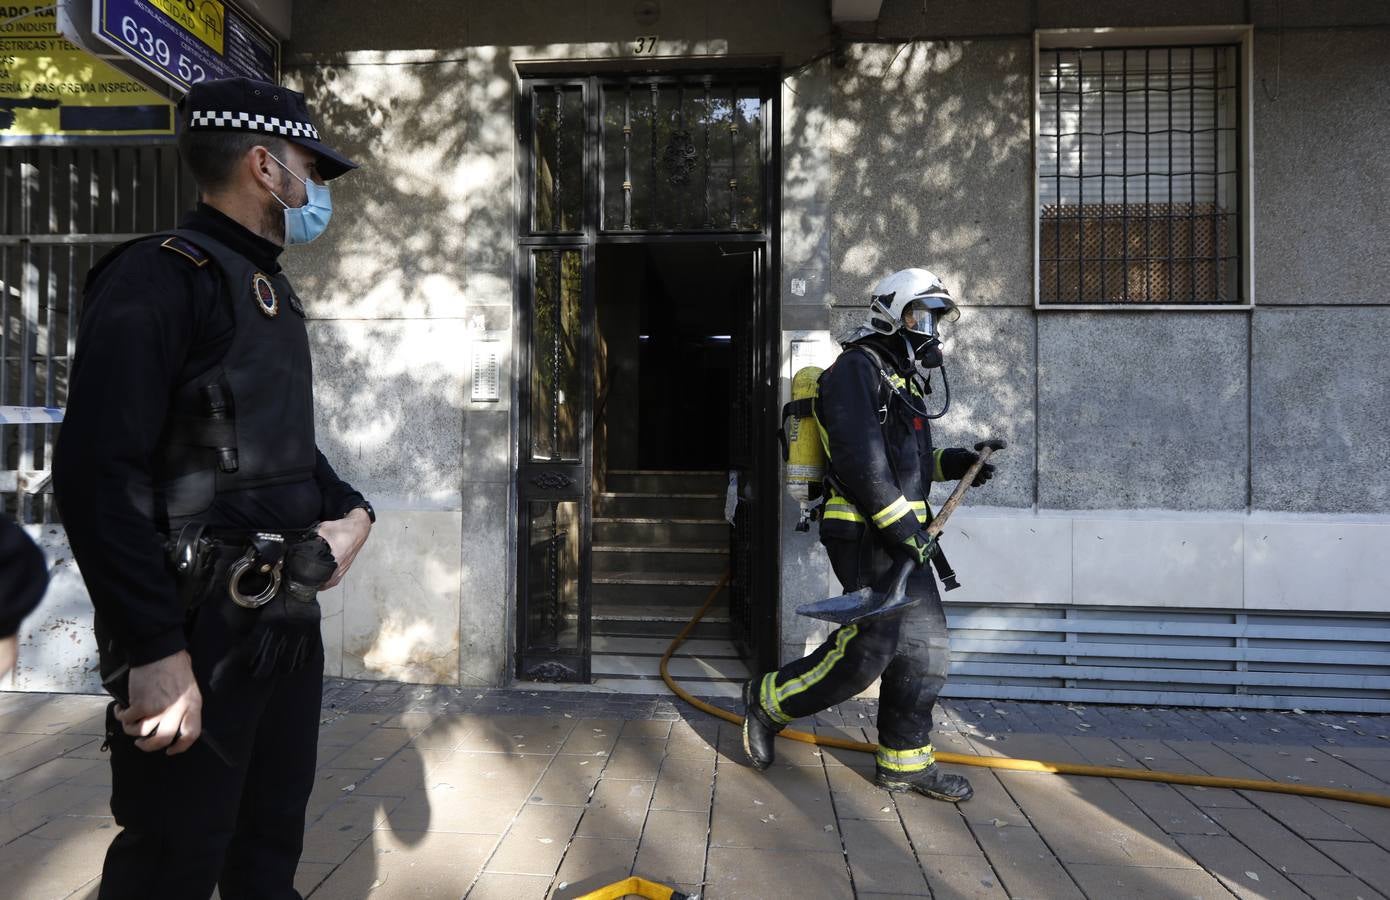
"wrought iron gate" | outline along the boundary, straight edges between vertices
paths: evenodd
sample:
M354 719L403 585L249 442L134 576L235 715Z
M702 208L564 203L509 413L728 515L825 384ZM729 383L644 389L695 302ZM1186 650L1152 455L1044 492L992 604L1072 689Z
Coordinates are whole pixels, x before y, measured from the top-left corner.
M776 504L760 500L758 486L776 479L776 456L764 424L773 403L776 344L764 345L778 332L767 278L776 210L776 76L756 73L646 75L631 77L526 78L516 121L519 152L516 345L519 396L517 673L520 678L588 681L591 503L593 492L594 318L595 248L600 244L712 240L755 256L753 303L745 322L739 400L742 428L737 460L743 486L735 544L736 641L762 663L776 654Z
M4 172L0 190L0 312L4 334L0 346L0 406L64 407L80 315L81 293L87 270L109 250L124 241L174 225L197 198L193 183L179 163L173 144L148 146L3 149ZM58 517L51 496L48 470L59 425L29 424L0 428L0 509L26 523L49 523Z

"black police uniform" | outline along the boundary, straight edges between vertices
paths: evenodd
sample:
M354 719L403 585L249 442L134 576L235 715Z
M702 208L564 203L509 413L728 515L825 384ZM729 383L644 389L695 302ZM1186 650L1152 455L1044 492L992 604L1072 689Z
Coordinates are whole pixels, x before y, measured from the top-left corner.
M847 593L875 583L894 565L891 551L930 520L926 499L931 481L942 480L941 452L932 448L929 421L897 396L896 389L911 391L910 366L895 339L869 338L847 348L821 376L815 414L827 436L832 480L845 493L831 492L819 531L836 576ZM777 727L856 696L880 676L878 768L897 773L921 772L933 764L932 710L947 674L948 646L946 623L936 582L925 565L909 576L908 594L921 601L903 614L840 627L814 652L762 677L756 685L757 703Z
M278 266L280 248L209 206L201 205L175 231L126 244L105 258L90 272L65 421L53 462L55 486L70 542L93 600L102 672L114 695L122 695L121 671L188 650L203 699L203 736L181 755L140 751L108 710L113 815L122 829L108 850L99 897L206 898L217 885L223 898L291 898L315 766L324 656L313 592L332 572L333 560L314 526L370 504L337 475L315 445L310 357L303 305ZM295 137L311 130L302 96L275 86L236 79L194 87L184 121L225 127L227 110L251 110L245 126L285 135L316 150L322 145ZM257 610L232 602L232 568L247 553L258 556L240 588L274 598ZM261 560L283 564L283 585L257 571ZM289 574L307 566L307 588Z
M47 587L48 579L46 564L42 552L15 522L6 516L0 515L0 638L10 637L16 633L22 620L38 605Z

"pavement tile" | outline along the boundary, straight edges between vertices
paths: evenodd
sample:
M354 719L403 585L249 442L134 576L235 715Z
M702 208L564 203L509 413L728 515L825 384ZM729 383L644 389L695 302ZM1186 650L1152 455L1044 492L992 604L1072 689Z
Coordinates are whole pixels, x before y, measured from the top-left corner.
M823 764L828 768L834 766L847 766L852 768L869 769L874 768L874 759L871 754L832 747L821 747ZM816 726L813 730L814 734L827 736L864 743L866 736L863 727Z
M702 898L710 900L843 900L853 895L844 857L838 848L832 852L795 852L748 848L710 847L708 859L706 885Z
M932 896L938 900L1008 900L1009 895L1004 889L997 874L981 852L974 855L934 855L921 858L921 862Z
M599 783L580 822L578 833L585 836L635 839L640 837L652 797L655 785L653 781L643 780L615 780L605 777Z
M652 809L695 811L707 813L711 805L715 770L715 759L694 757L681 758L668 756L661 768L652 803Z
M553 876L559 867L567 846L584 811L583 807L565 807L534 804L527 804L521 811L484 867L485 871L516 874Z
M321 763L334 768L351 768L374 769L379 767L405 745L410 738L404 729L388 728L377 728L358 741L344 748L339 752L326 759L320 759Z
M1290 749L1242 744L1225 743L1216 745L1253 768L1263 773L1263 777L1287 783L1298 783L1380 793L1390 792L1390 787L1360 770L1312 749L1295 747Z
M435 718L422 730L411 736L410 745L422 749L451 751L457 749L460 743L480 725L482 720L478 717L470 715L457 715L445 714Z
M714 722L694 724L682 720L674 723L667 745L667 756L677 758L689 758L713 760L717 754L718 730Z
M840 852L841 847L835 812L824 771L805 767L774 768L762 773L721 762L716 771L715 794L711 828L711 846Z
M378 832L373 839L360 845L352 855L332 872L312 895L312 900L358 900L369 895L374 900L419 900L423 898L460 898L467 891L496 842L496 836L414 832Z
M99 876L106 849L119 830L111 818L57 817L36 830L0 847L0 883L6 896L31 900L56 900L67 897Z
M1339 864L1349 873L1364 881L1373 888L1383 892L1390 891L1390 851L1372 843L1353 842L1311 841L1312 844Z
M1390 812L1385 809L1361 804L1336 801L1319 801L1314 808L1322 815L1333 818L1336 823L1350 826L1363 836L1374 841L1381 846L1390 849L1390 821ZM1298 828L1300 834L1306 837L1336 839L1326 835L1308 835Z
M666 743L665 739L647 739L619 737L611 752L604 770L605 778L629 780L655 780L665 755Z
M0 782L0 805L19 802L42 793L57 785L68 781L91 768L91 761L69 757L55 757L40 765Z
M620 733L620 738L634 738L638 740L659 740L664 742L670 737L673 723L669 721L649 720L631 720L623 723Z
M1210 810L1213 819L1235 838L1281 871L1287 873L1323 875L1338 875L1345 874L1340 867L1309 843L1262 810L1255 809Z
M611 751L618 738L624 721L613 719L575 719L575 725L561 747L560 752L564 754L591 755L606 754Z
M450 784L465 795L479 797L527 797L533 790L552 761L547 756L480 752L459 750L428 773L426 785Z
M554 880L555 886L552 898L575 898L624 879L635 872L633 864L639 841L630 839L614 839L577 836L571 842Z
M483 873L466 895L466 900L527 900L544 897L552 879L548 877L494 873Z
M401 801L394 798L345 796L327 809L319 819L310 823L305 831L303 852L301 858L304 862L337 864L347 859L360 843L369 838L377 827Z
M408 737L412 739L430 730L441 714L430 711L418 710L405 712L390 716L382 721L382 728L402 729L407 732Z
M451 751L421 749L407 746L402 748L376 769L362 776L355 789L356 793L383 796L405 797L424 788L431 773L450 757Z
M993 825L971 823L971 828L986 858L1010 897L1082 898L1072 880L1047 845L1032 827L1024 825Z
M907 895L929 895L927 883L900 822L895 818L889 821L842 821L841 828L856 893L867 892L893 893Z
M0 757L0 781L6 780L38 767L69 752L82 747L90 742L90 736L72 733L42 734L38 740Z
M1294 874L1289 877L1315 900L1385 900L1384 895L1374 890L1358 879L1351 876L1323 876Z
M1183 867L1192 865L1186 854L1112 783L1102 779L1006 772L1000 776L1013 797L1027 813L1040 834L1063 862L1126 865ZM1086 828L1075 827L1078 822L1088 823Z
M1213 876L1198 868L1176 868L1111 865L1068 864L1066 868L1089 897L1104 898L1124 898L1128 900L1172 900L1179 897L1189 900L1228 900L1230 892Z
M1343 805L1337 802L1276 793L1249 791L1244 794L1251 799L1252 804L1287 826L1304 839L1351 840L1379 839L1383 846L1390 842L1390 830L1387 826L1387 812L1360 804L1353 804L1360 810L1371 812L1369 827L1363 830L1356 827L1357 822L1366 822L1354 814L1345 817L1332 815L1328 810Z
M587 803L604 769L604 760L591 757L563 755L557 755L551 762L545 773L530 795L529 802L573 806L583 806Z
M1062 735L1034 734L1010 734L991 744L1000 755L1008 758L1036 760L1055 762L1083 763L1088 761Z
M922 797L900 795L896 800L896 806L903 825L915 851L919 857L939 855L980 856L982 852L962 813L962 804L945 803Z
M40 793L0 810L0 845L33 831L48 822L66 814L86 814L94 810L103 815L109 815L109 789L65 782L52 786Z
M440 783L404 799L384 820L379 827L395 831L430 831L500 835L508 828L525 801L525 795L489 797L470 796L446 783Z
M306 822L312 822L316 820L339 799L356 791L358 786L364 782L368 774L368 770L320 769L315 774L313 786L306 809ZM346 790L349 786L353 786L351 790Z
M1219 834L1223 830L1207 813L1187 799L1172 785L1112 778L1112 783L1140 809L1156 822L1163 831L1171 835L1186 834Z
M970 824L991 824L996 822L1009 825L1028 825L1028 820L999 779L998 771L978 768L970 771L968 777L974 790L973 798L956 806Z
M703 880L709 832L709 813L653 809L649 813L643 831L634 867L634 871L651 880L663 883L699 883Z
M836 815L841 820L890 820L895 822L899 820L894 795L874 784L868 772L843 767L826 769L833 795ZM910 795L900 795L910 799Z
M356 743L378 728L385 717L372 714L357 714L349 713L330 717L319 728L319 746L321 755L326 755L325 748L334 747L346 747Z
M534 754L553 754L559 751L576 724L576 720L559 717L517 716L499 716L483 719L463 737L456 749L460 751L483 751Z
M332 873L336 866L324 863L310 863L301 861L295 872L294 887L302 896L307 897Z
M1303 897L1303 892L1280 873L1276 867L1256 855L1240 841L1225 835L1204 835L1188 834L1177 836L1178 842L1200 865L1224 884L1233 893L1242 898L1278 900Z

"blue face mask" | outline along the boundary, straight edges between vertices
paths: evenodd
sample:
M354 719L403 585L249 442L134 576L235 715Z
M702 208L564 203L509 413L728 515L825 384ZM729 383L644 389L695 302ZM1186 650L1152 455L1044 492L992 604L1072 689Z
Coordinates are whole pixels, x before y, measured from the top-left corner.
M290 207L277 194L271 193L284 207L285 227L285 239L287 246L310 243L327 229L332 213L331 194L327 186L301 178L273 154L268 154L293 177L306 186L306 203L299 207Z

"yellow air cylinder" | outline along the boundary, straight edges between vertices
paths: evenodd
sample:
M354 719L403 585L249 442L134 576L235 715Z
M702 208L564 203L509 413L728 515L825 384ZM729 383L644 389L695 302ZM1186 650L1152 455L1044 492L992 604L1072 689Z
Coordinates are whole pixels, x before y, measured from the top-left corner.
M788 452L786 471L786 487L792 498L804 504L812 499L812 485L819 486L825 477L826 459L818 424L813 414L797 415L794 411L786 425ZM824 369L809 365L796 372L792 380L792 406L801 405L803 412L808 404L796 404L802 400L812 400L818 396L818 380Z

